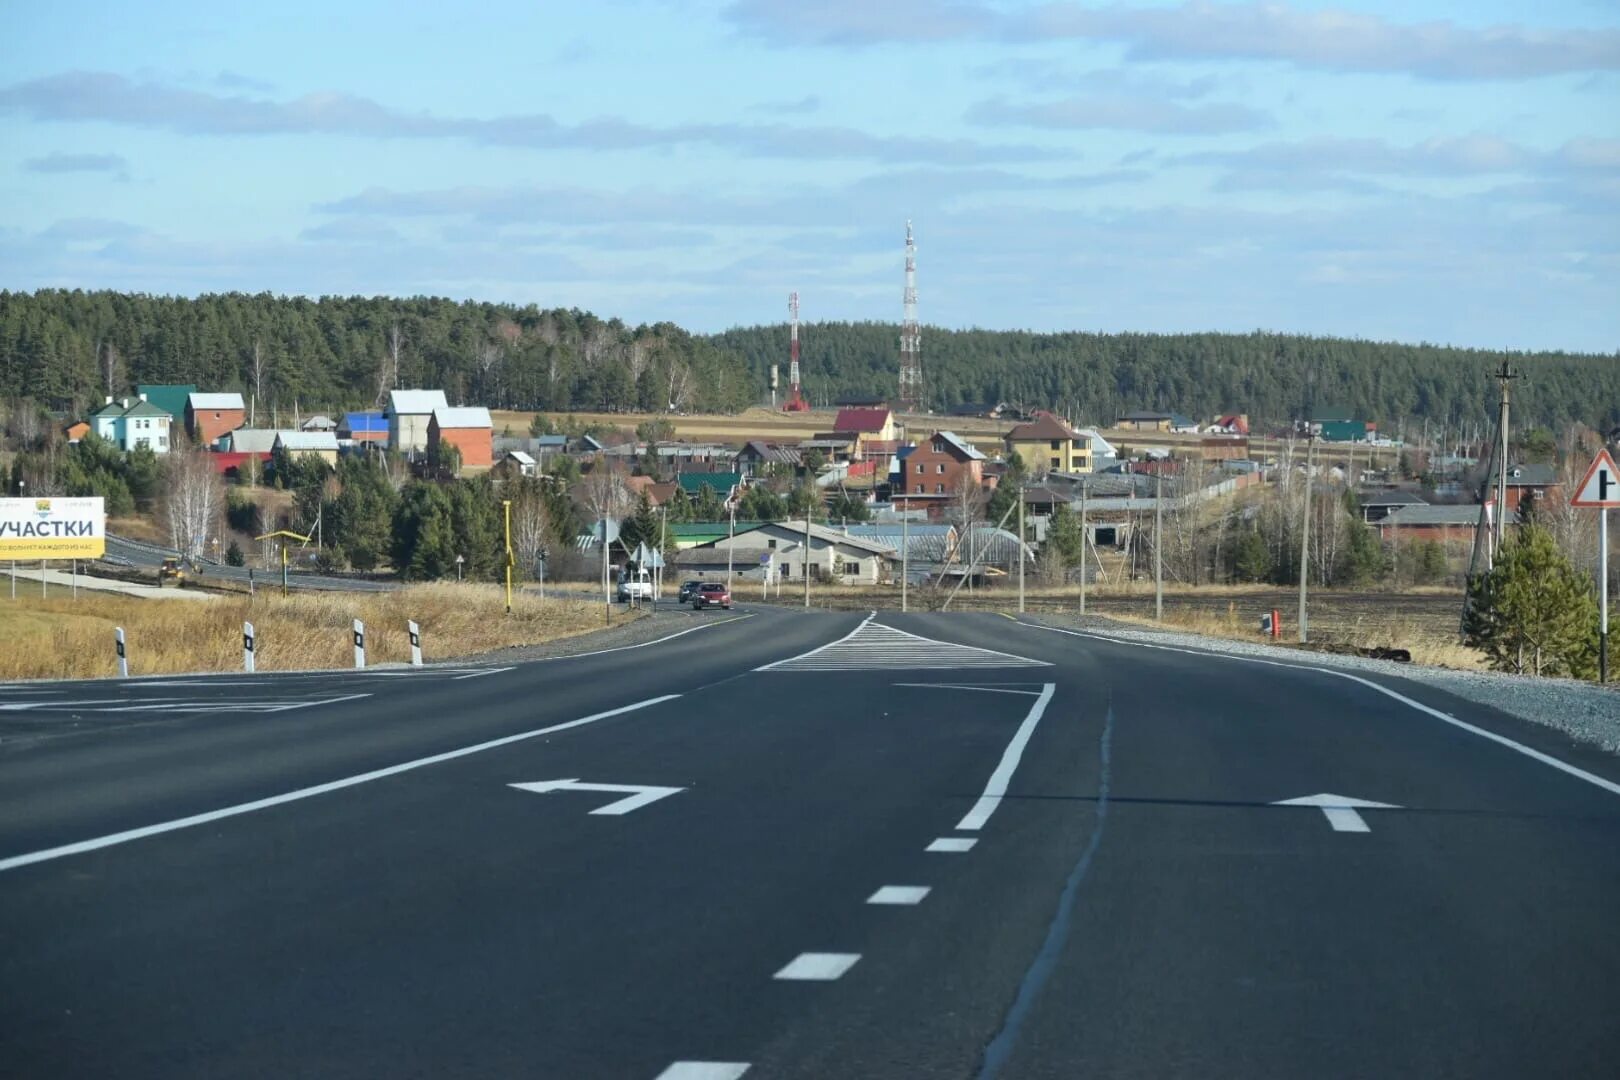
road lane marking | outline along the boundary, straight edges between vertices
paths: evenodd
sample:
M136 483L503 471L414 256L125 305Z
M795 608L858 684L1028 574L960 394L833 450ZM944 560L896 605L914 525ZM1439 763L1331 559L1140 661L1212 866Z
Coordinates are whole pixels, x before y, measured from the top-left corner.
M1055 691L1055 684L1046 683L1039 697L1005 749L1001 760L987 784L983 795L955 827L959 831L976 831L982 828L998 807L1020 762L1022 754Z
M453 676L451 681L457 681L480 677L487 675L505 672L515 670L512 666L504 667L491 668L461 675Z
M862 954L844 953L816 953L809 952L801 954L773 975L773 979L785 981L834 981L840 978L860 960Z
M1020 621L1021 626L1084 638L1092 638L1117 644L1184 653L1188 655L1244 662L1295 670L1310 671L1346 679L1360 684L1424 713L1470 733L1489 740L1619 796L1620 784L1584 770L1509 738L1457 718L1368 679L1343 671L1306 664L1284 662L1226 653L1131 641L1100 634L1080 632Z
M1000 1029L985 1048L977 1080L994 1080L1011 1057L1024 1024L1036 1005L1063 952L1071 933L1073 911L1080 886L1088 874L1106 828L1111 790L1112 741L1115 725L1115 715L1111 704L1106 713L1099 743L1099 768L1095 826L1085 848L1067 877L1045 939L1022 979L1013 1002L1004 1018Z
M878 623L869 615L850 634L810 651L756 668L758 672L782 671L786 672L915 669L959 670L966 668L1047 667L1050 663L998 651L932 639Z
M577 727L663 703L681 696L671 693L573 720L464 747L333 781L186 817L0 860L0 872L59 858L79 854L245 814L344 789L544 735Z
M626 814L658 800L685 790L687 788L649 785L629 785L583 782L576 778L533 782L510 783L509 787L540 794L558 791L579 791L627 794L629 796L591 810L590 814L617 816Z
M970 851L978 841L974 838L941 837L934 840L926 848L926 852L951 853L964 853Z
M865 902L870 905L886 905L913 906L920 903L932 889L925 886L883 886L874 892Z
M902 683L894 683L894 686L914 688L934 688L989 692L1036 697L1040 695L1041 691L1011 689L982 685L931 683Z
M1371 829L1357 811L1361 809L1403 809L1391 804L1324 793L1274 802L1273 806L1299 806L1319 808L1334 831L1358 833L1369 833Z
M701 624L662 637L639 643L585 652L547 657L538 657L528 663L535 663L577 659L637 649L655 645L706 629L715 628L746 619L755 617L754 612L714 621L706 621Z
M699 1061L680 1061L672 1064L657 1076L654 1080L738 1080L750 1069L750 1063Z

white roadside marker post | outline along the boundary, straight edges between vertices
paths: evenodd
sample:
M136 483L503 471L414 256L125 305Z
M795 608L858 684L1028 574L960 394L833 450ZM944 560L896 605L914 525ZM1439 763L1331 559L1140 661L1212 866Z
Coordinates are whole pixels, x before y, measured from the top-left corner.
M125 632L122 627L115 627L115 643L119 678L128 678L128 664L127 660Z
M414 621L407 620L407 624L411 654L411 667L422 667L422 657L419 625Z
M359 669L366 667L364 628L363 622L358 619L353 619L354 668Z
M252 673L256 671L255 648L255 632L253 623L244 621L243 626L243 655L245 672Z

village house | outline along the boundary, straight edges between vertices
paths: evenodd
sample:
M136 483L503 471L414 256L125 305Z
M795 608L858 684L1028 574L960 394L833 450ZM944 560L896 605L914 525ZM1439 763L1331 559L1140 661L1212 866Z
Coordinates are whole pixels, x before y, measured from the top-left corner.
M335 468L337 460L338 444L334 432L308 432L289 430L276 431L273 449L281 449L294 459L314 457Z
M427 449L434 454L442 444L452 445L459 452L462 467L487 467L493 464L493 431L489 409L482 407L461 407L453 408L440 406L434 409L429 419Z
M192 392L187 398L184 415L186 428L194 443L201 446L210 446L221 436L243 425L246 421L246 411L242 396L238 393L214 393Z
M844 534L837 530L812 523L809 527L809 545L806 549L806 526L803 520L753 524L745 529L740 522L735 536L724 536L679 553L675 560L682 573L724 574L729 560L734 577L762 578L767 572L783 582L802 582L807 569L815 581L875 585L889 579L889 570L898 553L887 545Z
M983 486L984 454L952 432L937 432L920 442L904 457L899 487L890 497L898 509L927 507L931 517L938 516L966 485L976 489Z
M1541 508L1547 497L1562 495L1562 481L1555 466L1549 464L1530 463L1509 466L1506 489L1506 499L1509 509L1518 512L1526 502L1532 503L1532 512ZM1494 477L1491 484L1494 491Z
M388 447L397 452L414 453L426 451L428 445L428 429L434 410L449 407L443 390L391 390L385 413L388 423Z
M886 407L865 408L852 407L839 409L832 429L838 435L854 437L853 457L863 458L869 453L889 452L869 444L877 443L889 444L888 450L892 451L897 435L894 413Z
M340 445L386 445L389 439L389 423L387 418L382 412L366 411L344 413L344 418L339 424L336 432Z
M1016 453L1031 473L1039 474L1049 471L1088 473L1092 471L1091 440L1051 412L1040 412L1034 421L1016 426L1004 437L1008 454Z
M102 407L92 414L89 421L99 437L117 446L126 453L144 447L158 454L167 454L171 448L171 427L173 420L169 413L153 405L143 396L133 400L125 398L116 402L109 396Z
M1449 544L1472 544L1481 516L1481 507L1477 505L1436 505L1422 504L1404 506L1389 513L1376 523L1381 539L1406 541L1421 540L1435 540ZM1507 526L1516 526L1519 521L1518 513L1510 510L1506 519Z

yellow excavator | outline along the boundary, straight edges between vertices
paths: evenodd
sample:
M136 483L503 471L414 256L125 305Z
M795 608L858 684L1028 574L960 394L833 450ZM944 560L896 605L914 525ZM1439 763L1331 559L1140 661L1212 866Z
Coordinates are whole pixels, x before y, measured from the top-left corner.
M171 585L178 586L185 580L185 571L179 557L166 557L159 568L158 573L158 583L160 588Z

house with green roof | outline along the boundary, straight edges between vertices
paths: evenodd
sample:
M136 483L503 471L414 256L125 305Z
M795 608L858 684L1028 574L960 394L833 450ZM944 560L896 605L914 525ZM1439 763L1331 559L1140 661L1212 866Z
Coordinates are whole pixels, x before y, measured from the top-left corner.
M191 395L197 392L197 386L193 384L139 384L136 388L138 397L168 414L172 421L183 422L188 401Z
M170 413L146 400L144 395L133 400L127 398L116 401L109 397L101 408L91 414L90 424L99 437L116 445L126 453L143 446L158 454L167 454L171 448L171 430L176 421Z
M741 474L736 472L713 473L683 472L676 477L680 487L688 496L698 496L704 486L710 487L718 497L725 500L741 482Z

